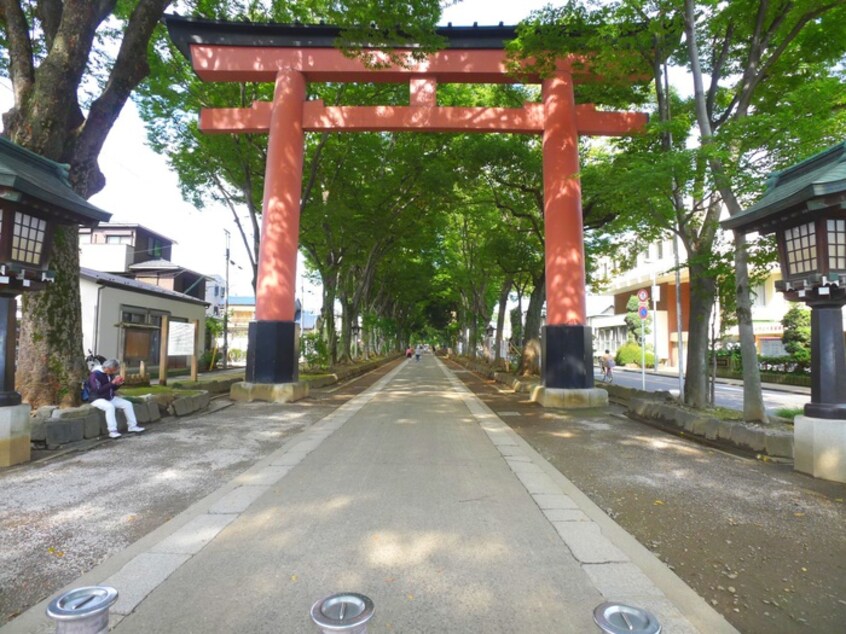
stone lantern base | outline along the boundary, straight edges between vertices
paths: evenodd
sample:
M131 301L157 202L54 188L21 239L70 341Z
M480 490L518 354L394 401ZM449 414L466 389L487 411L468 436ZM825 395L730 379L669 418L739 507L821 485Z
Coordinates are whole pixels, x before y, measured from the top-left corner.
M0 467L6 467L27 462L31 459L31 454L29 422L30 406L26 404L0 407Z
M794 469L815 477L842 483L846 483L846 420L817 418L801 415L794 418Z

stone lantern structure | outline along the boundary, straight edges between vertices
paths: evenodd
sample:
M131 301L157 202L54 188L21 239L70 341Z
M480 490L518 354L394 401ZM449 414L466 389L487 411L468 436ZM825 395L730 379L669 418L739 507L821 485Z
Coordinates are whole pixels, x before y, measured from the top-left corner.
M811 402L805 406L804 416L796 417L794 425L794 462L796 470L833 481L846 482L846 350L844 346L843 307L846 303L846 141L770 177L767 189L761 199L745 211L722 223L723 227L745 233L776 234L782 277L776 287L791 301L804 301L811 309L811 369L812 385Z
M27 423L30 406L21 403L21 397L15 390L16 336L17 295L27 291L42 289L54 280L54 273L48 269L53 229L58 224L80 224L92 226L111 218L109 214L93 206L73 191L69 182L67 166L48 160L0 137L0 352L2 359L0 366L0 467L28 461L30 456L30 439Z

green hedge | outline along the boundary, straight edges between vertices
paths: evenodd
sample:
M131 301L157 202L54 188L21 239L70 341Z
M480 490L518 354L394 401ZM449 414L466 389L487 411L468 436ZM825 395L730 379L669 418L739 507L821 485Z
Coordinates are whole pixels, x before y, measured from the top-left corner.
M641 347L637 343L629 341L618 349L615 359L617 365L622 366L634 364L640 367L643 359ZM646 352L645 359L646 367L654 367L654 354L651 352Z

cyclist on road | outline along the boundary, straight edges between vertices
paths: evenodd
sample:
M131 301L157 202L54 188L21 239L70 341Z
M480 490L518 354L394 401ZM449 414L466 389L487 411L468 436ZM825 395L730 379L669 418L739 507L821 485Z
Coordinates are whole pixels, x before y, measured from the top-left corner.
M610 351L606 349L605 354L600 357L600 367L603 375L602 380L613 384L613 369L616 365L613 354L611 355Z

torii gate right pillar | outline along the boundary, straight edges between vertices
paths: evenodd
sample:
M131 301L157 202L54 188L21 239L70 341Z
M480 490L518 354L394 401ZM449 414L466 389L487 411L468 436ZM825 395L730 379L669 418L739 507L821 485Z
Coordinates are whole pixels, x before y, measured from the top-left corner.
M544 129L543 134L544 217L545 223L545 265L547 317L542 336L542 382L546 395L538 398L544 405L601 405L607 402L607 391L594 389L592 337L590 328L586 325L585 268L578 143L579 136L572 75L568 72L558 72L543 82Z

